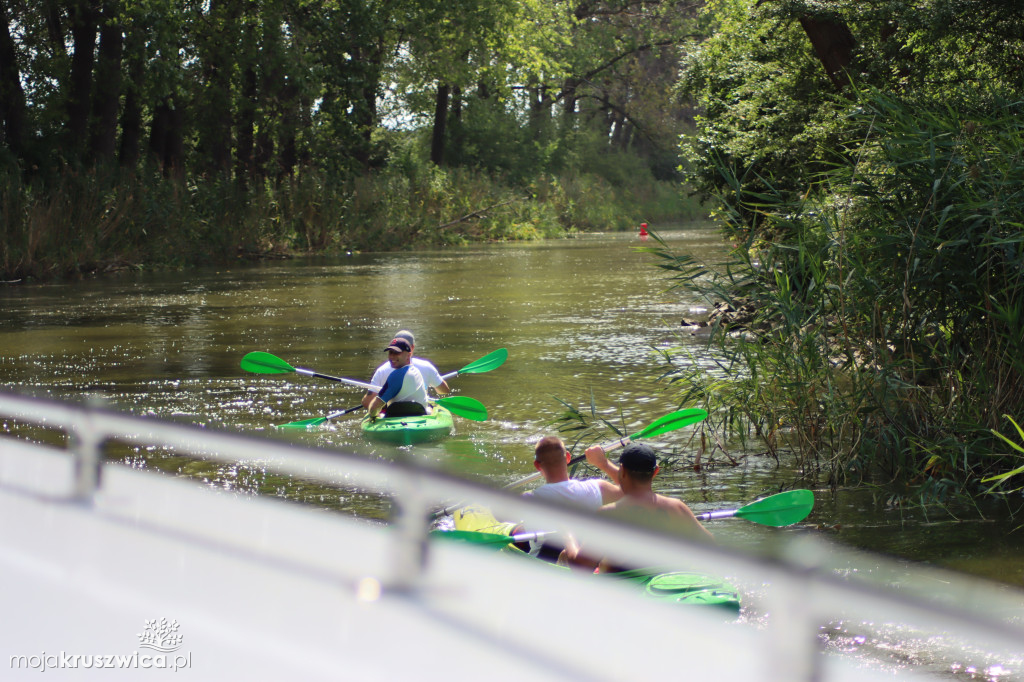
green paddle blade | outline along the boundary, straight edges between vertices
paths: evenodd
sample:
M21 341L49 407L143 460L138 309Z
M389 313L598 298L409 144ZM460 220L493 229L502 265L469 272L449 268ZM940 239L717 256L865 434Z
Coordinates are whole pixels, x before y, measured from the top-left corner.
M260 351L255 351L246 354L241 361L241 368L247 372L270 374L291 373L296 372L295 368L285 361L269 353Z
M454 414L464 418L476 421L485 421L488 417L486 408L479 400L464 396L440 397L434 402L444 407Z
M737 510L735 516L749 520L763 525L780 527L795 524L805 519L813 509L814 497L812 490L799 489L781 493L756 501Z
M708 414L704 409L693 408L673 412L660 418L635 434L629 436L629 440L634 440L656 436L700 422L707 418Z
M508 354L507 349L503 348L495 351L475 361L470 363L458 371L459 374L478 373L483 373L491 371L499 367L506 361Z
M292 422L276 426L276 428L297 429L304 429L310 427L317 426L329 420L323 417L314 418Z

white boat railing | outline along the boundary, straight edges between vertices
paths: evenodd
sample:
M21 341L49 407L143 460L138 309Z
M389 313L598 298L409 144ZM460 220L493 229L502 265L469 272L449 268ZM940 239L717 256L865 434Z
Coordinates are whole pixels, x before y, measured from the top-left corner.
M928 631L950 633L957 640L976 642L990 650L1015 651L1024 639L1024 592L925 566L908 571L907 565L838 548L811 533L785 534L771 549L757 555L731 547L703 545L653 529L634 526L560 506L529 500L439 471L409 454L398 460L376 460L346 452L305 447L273 437L257 437L122 413L96 403L82 405L0 393L0 417L66 433L67 448L30 443L20 438L0 437L0 486L88 508L103 484L105 470L124 465L103 459L107 442L169 449L175 453L228 463L253 462L255 452L265 470L391 496L396 511L390 525L393 560L380 582L387 592L416 595L431 567L430 512L454 500L470 500L490 507L501 518L521 518L532 528L573 528L595 551L634 565L683 566L714 574L726 567L729 575L753 584L770 584L765 607L772 622L763 635L773 640L764 669L773 671L772 679L824 681L818 635L823 626L838 619L907 624ZM66 478L32 476L32 451L43 449L68 452ZM933 587L942 584L941 595Z

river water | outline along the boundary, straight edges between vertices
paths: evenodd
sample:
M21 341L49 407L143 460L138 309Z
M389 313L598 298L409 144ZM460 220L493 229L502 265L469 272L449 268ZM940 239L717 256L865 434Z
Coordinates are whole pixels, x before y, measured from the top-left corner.
M503 485L532 473L532 443L555 430L568 406L604 419L630 434L680 406L658 378L662 367L653 349L684 345L697 362L712 362L700 338L678 335L681 318L699 316L709 303L667 290L667 281L633 234L606 234L538 243L476 245L442 251L351 255L345 258L278 261L182 272L124 273L72 283L0 287L0 388L62 399L101 394L117 408L215 427L281 435L273 426L360 404L361 390L297 374L257 375L243 372L238 363L249 350L269 351L295 366L367 382L395 331L405 328L417 334L417 354L432 360L442 372L454 371L500 347L509 350L508 362L490 373L462 375L450 382L457 393L483 401L491 417L486 423L456 419L456 435L445 442L415 446L417 455L457 474ZM997 508L924 510L890 506L885 489L830 491L802 478L792 463L738 450L703 456L699 473L693 466L698 439L693 428L661 436L652 443L669 459L657 481L657 491L684 499L697 511L736 507L787 487L816 487L816 509L798 527L780 530L740 521L716 521L711 529L721 542L758 545L781 533L820 533L845 545L978 575L1016 586L1024 585L1024 533ZM127 450L111 453L126 463L195 477L226 490L279 496L370 519L387 519L388 503L373 496L268 474L259 460L230 467L155 451ZM823 646L893 661L920 659L924 668L960 679L1024 680L1024 659L977 651L958 661L929 653L929 645L911 637L864 635L857 625L839 624L822 633ZM284 436L310 445L351 450L375 457L395 457L396 449L362 440L357 412L326 429L284 432ZM694 225L662 234L673 247L713 262L725 253L716 232L708 225ZM584 443L614 440L613 431L587 433ZM29 437L41 437L5 423L3 429Z

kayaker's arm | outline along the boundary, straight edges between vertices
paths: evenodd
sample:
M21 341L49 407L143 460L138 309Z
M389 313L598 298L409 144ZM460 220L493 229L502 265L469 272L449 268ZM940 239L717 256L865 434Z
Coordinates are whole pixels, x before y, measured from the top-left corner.
M451 392L451 388L449 386L446 381L442 380L440 384L434 387L435 391L440 395L445 395Z
M606 474L616 486L621 486L620 473L620 467L609 460L603 447L599 445L594 445L587 449L584 454L588 462Z
M364 395L361 402L364 408L369 408L370 405L375 397L378 395L377 392L367 391Z
M374 421L378 416L381 410L384 408L385 404L383 400L375 393L366 406L368 413L367 419Z

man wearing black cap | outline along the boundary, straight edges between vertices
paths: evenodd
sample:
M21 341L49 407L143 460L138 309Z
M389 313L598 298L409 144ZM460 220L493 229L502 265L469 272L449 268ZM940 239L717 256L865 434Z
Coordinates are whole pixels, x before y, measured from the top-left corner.
M635 511L642 510L656 512L655 518L662 517L670 527L688 530L708 539L712 539L711 534L706 530L686 504L680 500L655 493L652 489L653 478L660 470L654 450L645 443L632 443L623 450L617 467L608 462L605 454L604 465L594 464L614 478L613 471L617 472L619 481L624 496L616 502L602 507L601 512L606 513L635 515ZM591 461L599 461L601 456L595 453Z
M370 421L375 420L383 408L387 406L386 417L423 415L427 413L427 390L421 374L411 363L412 347L408 341L402 338L394 338L386 349L391 366L393 370L387 378L379 393L372 398L367 406Z
M432 388L440 395L444 395L450 392L450 388L435 366L429 361L412 354L410 362L420 373L427 388ZM383 386L388 377L394 369L389 361L383 363L375 370L370 383L376 386ZM395 335L395 339L405 339L415 354L415 339L413 333L407 330L400 330ZM373 391L367 391L362 400L363 407L368 407L377 393Z
M599 512L656 524L668 529L681 531L713 542L713 537L699 521L687 505L680 500L655 493L652 489L652 480L660 469L657 463L657 456L651 447L642 443L632 443L623 450L617 466L609 461L602 448L596 447L587 451L589 462L603 471L620 484L624 496L616 502L603 506ZM606 560L597 561L582 554L568 557L572 563L590 568L599 565L599 572L615 572L626 569L613 566Z

